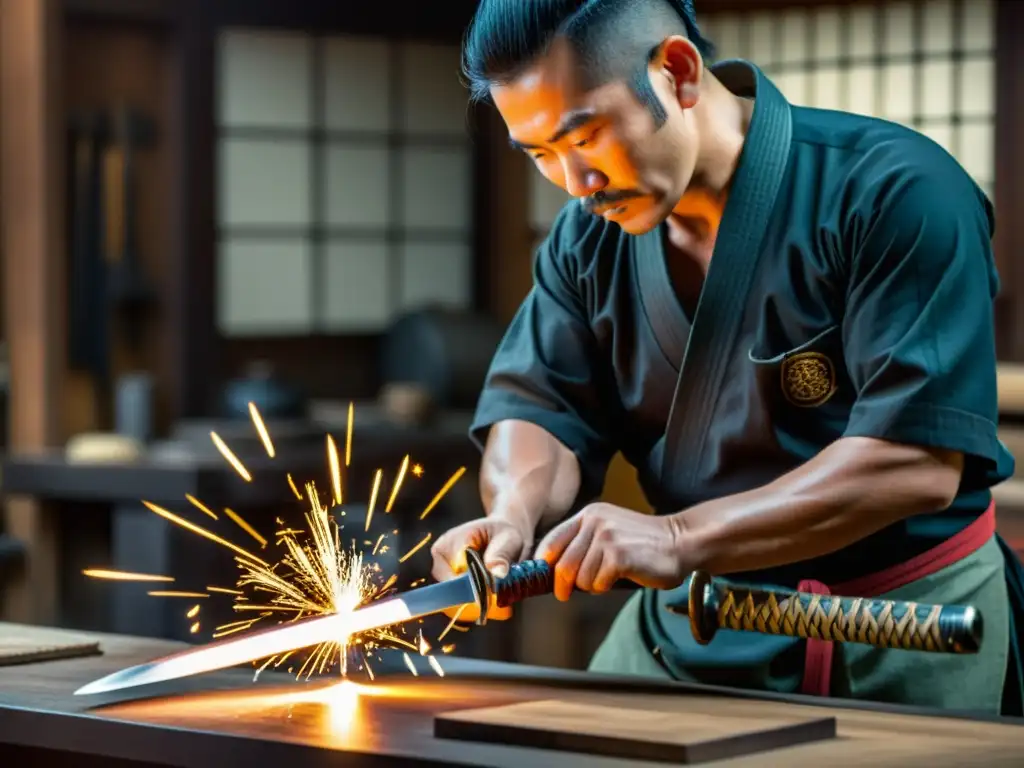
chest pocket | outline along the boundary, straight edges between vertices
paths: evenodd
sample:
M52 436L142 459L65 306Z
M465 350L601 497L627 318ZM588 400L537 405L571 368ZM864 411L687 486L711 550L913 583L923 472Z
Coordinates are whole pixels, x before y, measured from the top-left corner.
M836 323L806 342L786 351L773 353L763 342L755 342L747 355L754 369L760 401L768 413L768 420L778 440L808 457L843 435L856 397L854 387L847 373L843 353L841 327Z

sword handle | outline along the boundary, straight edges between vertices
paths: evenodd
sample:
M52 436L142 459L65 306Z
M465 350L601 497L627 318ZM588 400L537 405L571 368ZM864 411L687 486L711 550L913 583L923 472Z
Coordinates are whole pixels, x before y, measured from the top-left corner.
M710 643L719 628L845 643L865 644L882 648L958 654L978 653L983 637L983 617L973 606L933 605L905 601L826 596L797 591L765 589L751 586L730 584L698 571L692 575L687 610L694 638L701 644Z
M493 599L498 607L507 607L531 597L549 594L553 591L554 573L548 563L541 559L528 560L512 564L507 575L497 578L488 571L479 552L471 548L466 550L467 567L479 611L478 625L486 622L487 609Z
M904 601L828 596L790 590L774 590L738 584L715 578L704 572L695 572L691 578L687 605L668 607L674 612L688 615L694 639L702 645L709 644L719 629L726 629L846 643L865 644L882 648L958 654L978 653L983 637L983 616L972 606L943 606ZM471 549L465 553L479 608L479 623L483 623L492 598L499 607L507 607L527 598L549 594L553 591L554 571L545 560L528 560L511 565L507 576L495 578L487 570L479 553Z

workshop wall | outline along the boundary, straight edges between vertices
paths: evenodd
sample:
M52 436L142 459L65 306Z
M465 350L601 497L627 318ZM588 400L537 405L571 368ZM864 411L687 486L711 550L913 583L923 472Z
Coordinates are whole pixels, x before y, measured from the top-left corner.
M171 44L167 35L151 27L131 23L103 24L69 21L64 32L63 67L63 94L68 127L68 201L71 245L68 253L69 369L65 385L65 436L112 427L112 383L125 374L144 372L153 381L153 416L157 430L165 428L168 420L167 386L170 376L168 346L175 331L156 307L167 308L172 268L174 145L171 116L173 78ZM152 310L138 316L124 313L97 283L97 263L126 267L125 259L137 259L139 274L153 291ZM99 206L101 233L89 243L83 243L77 211ZM91 130L95 139L98 185L92 192L82 185L87 138ZM137 134L128 145L130 178L125 179L125 131ZM93 247L100 249L98 254L87 253Z

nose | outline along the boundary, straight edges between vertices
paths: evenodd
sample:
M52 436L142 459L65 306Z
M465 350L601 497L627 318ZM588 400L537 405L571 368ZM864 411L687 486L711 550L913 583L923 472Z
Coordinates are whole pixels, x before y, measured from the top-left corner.
M607 187L608 179L603 173L587 166L580 164L573 159L567 158L564 162L564 169L566 184L566 190L573 198L582 198L587 197Z

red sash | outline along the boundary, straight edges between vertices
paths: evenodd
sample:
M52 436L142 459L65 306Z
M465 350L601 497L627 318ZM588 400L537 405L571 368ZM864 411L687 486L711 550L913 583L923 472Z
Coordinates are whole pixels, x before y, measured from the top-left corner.
M863 597L876 597L930 575L974 553L992 538L996 532L995 502L993 501L984 513L968 526L946 541L906 562L877 573L830 587L814 580L801 581L798 590L815 594ZM808 695L829 696L831 691L831 677L833 642L817 639L808 639L806 645L806 653L801 693Z

